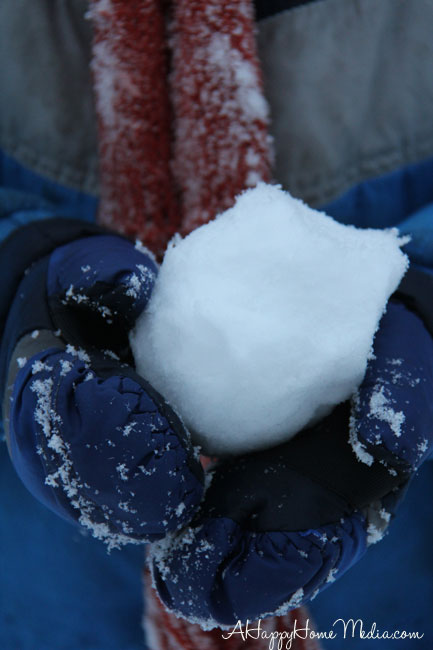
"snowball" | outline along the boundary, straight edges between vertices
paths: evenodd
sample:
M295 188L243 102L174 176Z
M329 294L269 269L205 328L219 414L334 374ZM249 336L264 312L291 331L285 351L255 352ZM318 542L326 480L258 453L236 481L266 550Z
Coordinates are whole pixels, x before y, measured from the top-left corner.
M177 237L168 248L150 301L131 335L131 344L138 372L153 384L182 417L194 438L207 454L238 453L271 446L286 440L308 425L326 415L335 405L351 396L363 379L375 332L389 297L397 287L409 263L399 247L407 240L399 239L397 230L362 230L340 224L323 213L313 210L278 187L261 184L238 197L235 206L183 239Z

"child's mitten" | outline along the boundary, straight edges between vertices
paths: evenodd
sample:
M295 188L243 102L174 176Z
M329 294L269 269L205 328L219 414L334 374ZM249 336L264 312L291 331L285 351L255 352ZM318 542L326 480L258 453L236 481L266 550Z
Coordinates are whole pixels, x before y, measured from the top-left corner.
M237 620L256 619L285 612L306 602L337 579L360 558L368 547L382 537L411 477L433 449L433 323L429 308L433 287L433 276L426 275L423 286L409 273L396 300L390 302L375 338L374 352L362 385L352 400L339 406L323 421L280 446L222 462L215 468L213 479L197 516L184 530L154 544L151 562L155 583L166 606L191 620L198 620L210 626L218 624L234 625ZM419 315L408 309L406 303L415 306Z
M126 239L74 220L53 219L33 223L15 232L2 246L0 257L3 276L12 278L0 305L0 322L4 326L0 359L3 415L11 458L20 477L32 493L51 509L67 519L78 522L112 546L134 540L155 540L189 522L202 495L202 471L184 426L165 400L144 380L134 372L128 342L128 333L150 297L158 267L147 251L139 249Z

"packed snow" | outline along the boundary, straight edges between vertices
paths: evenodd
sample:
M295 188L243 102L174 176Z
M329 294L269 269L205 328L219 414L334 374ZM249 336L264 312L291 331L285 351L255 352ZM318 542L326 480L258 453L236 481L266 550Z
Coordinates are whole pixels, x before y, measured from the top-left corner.
M154 385L180 415L192 433L194 441L208 454L235 454L275 445L290 438L302 429L330 412L334 406L352 395L363 380L375 333L389 297L397 287L409 263L400 248L406 240L399 238L397 230L366 230L340 224L328 216L309 207L278 187L262 183L240 195L233 207L182 240L178 235L169 245L150 301L131 334L131 344L138 372Z

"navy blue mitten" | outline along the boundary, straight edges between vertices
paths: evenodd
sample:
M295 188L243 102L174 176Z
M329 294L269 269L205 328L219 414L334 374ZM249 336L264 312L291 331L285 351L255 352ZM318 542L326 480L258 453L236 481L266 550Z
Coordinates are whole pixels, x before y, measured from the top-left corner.
M0 377L6 435L12 461L23 482L37 498L61 516L86 527L112 547L131 541L156 540L190 521L202 496L203 477L201 467L183 424L165 401L134 369L127 335L150 297L158 269L151 255L126 239L74 220L54 219L34 223L19 230L3 243L0 254L2 277L12 278L0 296L0 322L3 330L0 360Z
M364 381L352 400L340 405L322 422L302 432L288 442L271 449L253 453L219 463L213 471L213 478L199 511L190 525L154 544L150 559L155 584L165 604L180 615L209 627L281 614L306 602L335 581L360 558L368 547L382 537L413 475L433 449L433 316L432 312L433 276L417 271L409 273L382 319ZM417 274L423 274L423 284Z

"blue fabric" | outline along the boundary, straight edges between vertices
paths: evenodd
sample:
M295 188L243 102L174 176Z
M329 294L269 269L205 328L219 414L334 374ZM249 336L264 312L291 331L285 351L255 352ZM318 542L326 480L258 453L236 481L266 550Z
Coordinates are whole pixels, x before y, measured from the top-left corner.
M51 513L30 496L15 475L3 446L0 456L1 511L0 552L2 573L0 646L13 650L66 650L79 648L85 650L134 650L143 647L139 623L142 611L140 578L142 550L131 546L108 556L100 543L81 534ZM335 618L349 615L377 621L382 628L397 627L402 620L422 631L429 626L432 640L430 605L432 601L433 568L431 554L433 522L429 498L433 488L433 463L427 463L412 483L406 500L386 539L371 550L360 563L313 601L313 611L321 629L327 629ZM328 212L343 222L375 227L395 225L433 201L433 160L355 188L328 207ZM6 188L0 196L0 239L10 230L10 223L23 223L32 219L60 214L63 206L67 213L90 219L94 216L96 200L58 186L38 177L3 156L0 176ZM359 640L357 645L347 643L347 648L387 647ZM423 263L433 264L430 254L423 252ZM324 647L339 647L331 642Z
M134 309L135 319L142 312L150 297L158 270L157 264L151 255L145 255L134 247L125 239L110 235L103 235L96 237L84 238L57 248L51 255L47 279L47 290L49 296L64 293L69 290L84 292L99 282L114 287L124 285L126 291L134 301Z
M338 632L338 639L321 642L325 650L386 650L394 648L428 650L433 647L433 620L431 613L433 598L433 518L431 502L433 491L433 461L427 461L411 483L406 499L401 504L398 515L390 525L389 530L384 539L370 548L359 563L310 603L309 608L318 631L326 631L334 629ZM379 630L392 632L396 630L418 631L425 637L418 641L393 641L360 639L358 634L343 641L341 626L332 627L337 618L363 620L365 632L369 631L375 621Z
M24 192L8 188L4 188L0 187L0 242L4 239L17 228L31 222L54 217L69 217L74 216L74 212L70 209L60 204L52 203L37 196ZM90 214L83 213L83 220L92 221ZM75 213L75 217L81 214Z
M420 265L431 267L433 258L433 241L431 234L433 223L433 202L426 205L398 224L398 228L403 235L409 235L412 239L405 247L405 252L410 256L412 260Z
M135 538L157 539L168 531L186 523L200 501L201 491L198 479L189 471L185 461L186 451L158 405L137 383L128 378L114 376L102 381L96 373L87 369L85 362L70 353L52 349L33 356L19 372L14 390L10 424L10 442L14 466L27 488L56 513L74 522L84 511L89 522L107 524L104 512L110 513L108 521L120 532ZM53 454L35 414L40 408L40 394L34 390L35 382L53 382L48 391L44 388L43 400L49 399L51 435L55 435L68 444L68 453ZM45 485L45 475L55 476L55 487ZM85 506L77 509L70 504L79 499L85 500ZM65 469L65 457L73 462L73 471ZM41 370L35 372L33 366L42 361ZM78 482L72 496L66 491L74 485ZM57 474L59 467L63 467L62 480ZM149 498L149 494L159 494L158 498ZM180 503L185 504L179 513L177 509ZM63 364L69 364L66 374Z
M144 555L143 546L129 546L108 554L104 545L62 520L34 499L22 484L11 465L5 444L0 446L0 572L1 577L0 600L0 647L5 650L144 650L143 634L140 624L142 613L142 592L141 577Z
M309 599L314 592L327 587L329 575L342 574L361 558L365 551L365 520L357 513L339 522L303 533L277 532L261 533L247 532L229 518L210 519L198 522L195 529L164 553L164 546L157 550L154 563L155 577L159 592L167 606L190 618L233 626L238 619L253 620L263 617L277 610L302 588L297 604ZM336 544L331 541L335 536L340 541Z
M373 532L361 523L356 536L346 535L336 529L328 531L330 538L339 539L338 544L330 544L329 554L324 540L320 551L310 546L300 558L294 533L252 533L220 514L218 519L198 519L196 525L167 549L163 545L157 552L153 566L160 594L167 606L189 618L234 625L237 619L255 619L262 613L273 612L290 599L294 593L301 594L295 603L308 602L314 592L322 589L331 575L331 583L343 573L343 569L332 555L335 546L352 561L359 559L361 552L354 552L353 546L363 549L363 543ZM432 423L433 419L433 341L420 318L401 304L390 304L375 339L374 354L359 393L359 400L351 426L359 454L366 454L366 443L371 446L369 455L372 462L376 451L382 453L386 450L394 455L382 461L391 474L402 463L414 472L431 452L433 447ZM362 202L367 203L384 195L386 186L398 195L397 183L407 198L405 206L400 205L400 217L406 216L403 207L408 209L417 204L416 192L422 190L428 194L432 185L429 178L428 190L411 168L359 187L346 195L348 202L340 215L353 213ZM406 217L402 229L421 223L428 237L433 241L433 222L429 220L430 210L423 209L420 215ZM398 499L391 494L382 505L386 505L385 517L389 517L398 504ZM396 219L392 195L389 219ZM427 179L423 164L420 168L420 177ZM433 265L433 259L427 257L423 248L426 264ZM315 532L320 540L325 532L321 529ZM372 223L365 219L361 225L371 227ZM400 225L394 221L381 226ZM185 589L191 596L185 600ZM204 560L203 548L208 550Z
M47 211L55 210L55 216L70 216L90 221L94 221L98 202L98 198L73 189L65 187L33 172L16 161L10 156L0 149L0 188L6 189L13 195L13 189L21 194L23 203L20 208L9 209L9 219L14 216L24 224L33 219L31 212L41 210L43 215ZM0 215L4 216L5 210L8 206L3 196L0 205ZM0 221L0 241L4 236L3 225ZM20 215L23 209L24 214Z
M1 585L0 594L0 647L9 650L142 650L145 646L141 623L143 608L141 575L144 557L143 546L128 546L109 554L102 543L64 521L38 502L23 485L12 466L5 443L0 446L0 564ZM0 241L17 227L41 218L68 216L94 221L97 204L97 199L63 187L35 174L0 151Z
M65 328L59 324L66 342L86 350L86 355L57 338L48 350L35 336L26 363L17 371L10 408L9 440L13 464L28 489L52 510L71 521L83 522L109 543L119 544L119 535L141 540L159 539L169 531L182 526L190 519L201 499L202 487L199 462L192 460L192 448L185 444L186 434L182 424L162 398L127 367L102 350L92 360L93 348L101 345L103 324L108 323L107 346L115 336L127 335L123 327L115 328L115 308L109 299L114 295L121 301L122 317L129 312L131 327L149 299L156 278L157 266L150 256L136 249L130 241L114 235L95 235L59 246L49 258L33 265L22 280L10 310L1 352L2 356L10 349L9 338L16 332L56 329L47 310L47 323L43 324L44 313L29 323L29 306L36 297L37 305L45 303L46 285L50 298L58 298L51 308L65 315ZM72 338L74 320L78 321L78 342ZM97 313L97 324L92 326L92 309ZM90 295L97 282L96 296Z
M358 392L358 402L355 409L353 426L359 439L372 445L383 444L385 448L410 465L415 471L433 450L433 340L420 318L401 304L390 303L382 320L374 342L374 358L369 361L366 374ZM375 399L376 409L371 406Z
M382 228L398 226L402 222L428 204L433 202L433 159L429 159L424 162L408 166L383 176L366 181L355 186L333 201L322 207L327 213L342 223L354 225L360 227Z
M186 533L186 541L181 539L165 551L163 546L157 553L154 568L160 594L167 606L190 618L205 620L210 619L226 625L234 625L238 618L254 620L264 613L276 611L298 593L296 605L308 602L315 593L321 591L360 559L373 532L358 512L346 517L343 522L300 533L278 532L253 533L223 515L228 511L223 510L217 518L200 519ZM365 378L359 389L351 424L352 443L364 462L381 462L394 476L403 464L407 475L416 470L433 450L433 340L420 318L401 304L390 302L374 341L374 356L370 361ZM395 513L399 495L391 494L381 503L386 519ZM275 492L266 494L266 500L276 500L281 490L281 482ZM276 452L276 458L290 457L290 447L285 453L280 447ZM293 496L301 507L309 508L295 492ZM332 414L325 420L331 428L335 426ZM251 513L255 506L253 498L247 503ZM240 489L231 479L232 493ZM300 549L299 539L301 535L306 545ZM221 502L230 501L230 493ZM184 596L185 590L191 595L187 600ZM252 481L258 477L250 475Z

